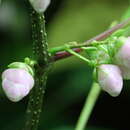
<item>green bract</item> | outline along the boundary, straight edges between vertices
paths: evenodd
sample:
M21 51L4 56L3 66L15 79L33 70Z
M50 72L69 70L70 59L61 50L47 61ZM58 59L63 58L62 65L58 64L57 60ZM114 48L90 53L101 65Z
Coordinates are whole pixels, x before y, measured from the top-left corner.
M34 76L34 72L32 68L28 65L26 63L20 62L14 62L8 65L9 68L19 68L24 69L29 72L32 76Z
M105 64L110 63L111 60L109 54L108 55L107 45L105 44L100 44L102 45L98 44L100 45L95 45L95 46L89 49L84 49L87 55L87 58L91 60L96 61L97 65L103 64L104 63Z

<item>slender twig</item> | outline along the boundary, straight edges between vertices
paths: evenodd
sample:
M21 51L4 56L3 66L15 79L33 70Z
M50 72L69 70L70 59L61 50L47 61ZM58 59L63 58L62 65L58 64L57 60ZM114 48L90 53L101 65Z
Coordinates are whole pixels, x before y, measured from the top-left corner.
M88 40L81 44L76 44L71 46L70 48L71 48L76 52L80 52L83 50L80 48L78 48L84 45L85 46L89 46L92 42L93 41L97 40L96 41L102 40L106 38L116 31L126 26L130 23L130 18L126 20L119 24L118 24L111 28L98 35L94 37L89 40ZM73 54L71 54L68 52L62 50L62 47L60 51L59 49L58 52L56 52L53 56L53 60L55 61L66 58L72 55Z
M94 40L98 40L96 41L101 40L102 40L107 37L111 35L113 33L119 29L124 27L128 25L129 23L130 25L130 18L126 19L128 20L123 21L123 22L116 25L109 29L98 35L91 39L86 41L85 44L88 45Z
M75 130L84 130L85 126L86 126L88 121L93 109L96 102L100 93L101 89L97 83L93 83L92 87L87 98L86 97L86 101L84 105L78 120L76 125Z
M67 58L68 57L72 56L73 55L66 51L61 51L59 52L58 52L52 57L53 61L56 61ZM78 53L82 51L82 49L80 48L74 48L73 50Z
M37 63L34 67L35 71L35 85L30 94L26 116L26 121L25 125L24 130L37 130L39 122L42 109L43 102L43 98L45 91L47 78L48 74L49 66L49 58L50 60L49 54L47 50L48 50L48 46L46 38L45 23L44 15L43 14L39 14L34 10L30 7L30 16L32 27L32 37L34 49L34 56Z
M84 61L89 65L91 65L91 61L83 56L77 53L71 49L69 49L66 51L73 55L82 60L83 61Z

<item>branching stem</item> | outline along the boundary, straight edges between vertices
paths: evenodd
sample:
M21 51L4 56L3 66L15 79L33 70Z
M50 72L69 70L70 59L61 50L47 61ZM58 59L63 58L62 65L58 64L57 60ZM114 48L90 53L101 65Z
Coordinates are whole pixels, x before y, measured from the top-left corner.
M92 38L91 39L79 44L80 43L73 44L71 45L70 43L69 47L74 50L74 51L79 53L80 52L83 50L79 47L91 46L91 44L93 41L97 41L102 40L106 38L111 35L111 34L124 27L127 27L130 23L130 18L126 20L121 23L116 25L100 34ZM50 49L49 48L49 52L53 54L53 57L54 61L55 61L66 58L72 55L73 54L67 53L69 52L64 51L65 45L62 46Z

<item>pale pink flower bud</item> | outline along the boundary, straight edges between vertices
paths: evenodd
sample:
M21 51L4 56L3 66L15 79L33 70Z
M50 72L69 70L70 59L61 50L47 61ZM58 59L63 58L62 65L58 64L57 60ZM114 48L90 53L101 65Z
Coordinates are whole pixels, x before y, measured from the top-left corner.
M4 91L6 95L11 101L15 102L19 101L27 95L28 95L28 94L34 85L34 80L30 73L27 71L23 69L15 68L17 69L8 69L3 72L2 77L2 86Z
M45 12L45 11L49 5L50 4L50 0L29 0L34 9L39 13Z
M119 95L122 89L123 85L123 81L122 77L121 72L118 66L110 64L102 64L104 65L100 65L98 68L98 80L99 84L103 90L110 94L111 96L115 97Z
M117 64L120 68L122 72L123 78L126 79L130 79L130 37L129 37L125 40L124 41L124 42L120 48L119 48L117 53L115 54L115 58L114 61L115 59L115 64Z

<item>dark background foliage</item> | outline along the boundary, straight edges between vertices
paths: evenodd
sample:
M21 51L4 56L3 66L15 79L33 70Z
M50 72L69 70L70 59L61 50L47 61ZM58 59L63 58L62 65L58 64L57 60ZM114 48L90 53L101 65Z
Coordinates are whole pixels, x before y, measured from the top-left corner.
M123 14L129 6L128 0L52 0L52 2L46 13L46 24L48 36L49 47L61 45L69 41L77 41L81 42L86 40L94 36L108 28L111 22L115 20L120 20ZM44 101L43 112L41 118L40 126L39 130L73 130L76 122L92 83L92 69L88 67L85 63L73 57L67 59L59 61L54 65L48 79L47 88ZM15 61L21 61L27 56L33 57L32 54L32 47L30 27L29 21L27 3L23 0L3 0L2 6L0 9L0 55L1 59L0 66L0 75L8 64ZM130 114L129 115L130 105L130 81L124 81L124 87L122 92L120 96L116 98L111 98L107 93L102 92L94 109L88 124L88 130L130 130L129 120ZM10 102L5 96L1 88L0 90L0 130L17 130L22 128L24 121L26 108L27 106L28 97L21 101L22 102L14 103Z

